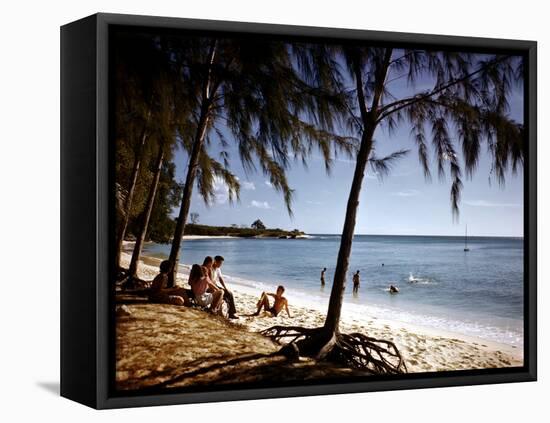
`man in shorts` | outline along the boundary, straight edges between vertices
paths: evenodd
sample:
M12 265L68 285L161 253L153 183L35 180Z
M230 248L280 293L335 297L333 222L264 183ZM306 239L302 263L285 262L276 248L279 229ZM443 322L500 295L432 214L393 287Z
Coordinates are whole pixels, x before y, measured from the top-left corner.
M289 317L291 317L288 306L288 302L286 298L282 296L285 290L285 288L281 285L279 285L275 294L263 292L257 304L258 310L252 315L258 316L263 307L263 310L270 313L272 317L276 317L282 310L284 307ZM274 302L272 306L270 304L269 297L274 297Z

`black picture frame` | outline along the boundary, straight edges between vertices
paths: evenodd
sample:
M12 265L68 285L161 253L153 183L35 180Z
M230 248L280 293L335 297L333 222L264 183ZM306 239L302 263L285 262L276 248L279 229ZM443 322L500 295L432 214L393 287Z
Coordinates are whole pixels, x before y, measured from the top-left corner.
M512 40L278 25L99 13L61 27L61 395L97 409L158 405L360 392L532 381L537 379L537 287L536 108L537 42ZM379 43L447 48L473 49L477 51L513 51L525 57L526 71L524 119L527 139L525 161L524 194L525 289L524 294L524 366L516 368L410 374L405 377L372 378L367 382L358 382L236 389L218 389L205 392L178 392L131 394L115 393L110 383L113 366L112 354L113 330L111 326L114 310L108 283L112 268L109 258L111 249L110 234L113 228L110 185L112 156L109 145L109 30L114 26L124 26L216 32L339 40L358 40L374 44Z

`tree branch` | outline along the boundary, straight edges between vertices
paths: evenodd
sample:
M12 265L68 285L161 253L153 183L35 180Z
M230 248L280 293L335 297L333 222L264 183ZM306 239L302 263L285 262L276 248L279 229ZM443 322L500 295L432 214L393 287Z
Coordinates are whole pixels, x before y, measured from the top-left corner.
M510 58L512 56L502 56L502 57L485 66L483 66L472 72L460 78L452 80L429 92L424 94L420 94L391 103L381 108L379 118L377 119L377 123L381 122L384 118L404 108L412 105L429 98L453 86L463 82L481 72L487 68Z
M355 75L358 101L363 125L362 126L363 128L367 119L368 113L366 103L365 95L364 95L362 78L361 67L359 62L358 53L354 58L353 63L353 67Z
M379 70L379 75L377 75L377 83L374 94L371 107L371 112L378 109L378 106L383 92L387 77L388 73L389 66L391 62L391 57L393 52L393 48L387 48L385 52L382 66Z

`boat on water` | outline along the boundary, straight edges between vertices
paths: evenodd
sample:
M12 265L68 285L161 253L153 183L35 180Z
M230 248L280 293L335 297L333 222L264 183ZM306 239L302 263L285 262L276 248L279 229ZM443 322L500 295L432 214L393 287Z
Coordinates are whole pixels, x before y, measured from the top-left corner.
M468 241L467 230L467 226L466 224L465 235L465 239L464 239L465 241L464 252L467 252L471 250L468 247Z

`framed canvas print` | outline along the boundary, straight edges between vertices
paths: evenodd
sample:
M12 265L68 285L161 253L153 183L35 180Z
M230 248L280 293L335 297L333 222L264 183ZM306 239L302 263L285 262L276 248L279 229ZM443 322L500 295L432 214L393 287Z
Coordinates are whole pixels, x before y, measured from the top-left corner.
M95 408L105 408L525 381L536 381L536 42L120 15L96 14L61 28L61 223L61 394Z

